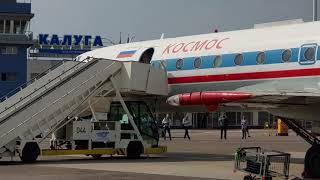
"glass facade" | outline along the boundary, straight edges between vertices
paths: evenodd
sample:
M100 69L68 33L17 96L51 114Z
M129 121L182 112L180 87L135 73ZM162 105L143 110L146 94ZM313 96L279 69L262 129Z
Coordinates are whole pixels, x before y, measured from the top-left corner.
M30 21L29 21L22 19L14 19L16 20L5 19L0 17L0 34L26 34L30 29Z
M224 111L225 115L229 118L229 128L234 129L240 129L241 125L241 117L244 116L248 121L249 126L253 128L264 128L267 122L272 127L276 126L276 117L269 113L264 111ZM210 113L193 113L192 120L192 124L193 128L202 129L213 129L218 128L218 118L222 112L214 112ZM182 128L182 120L184 116L184 113L169 113L170 117L170 124L172 128ZM160 114L156 114L158 125L161 126L161 123L166 114L161 112ZM305 121L301 121L301 125L307 128L311 128L310 122Z

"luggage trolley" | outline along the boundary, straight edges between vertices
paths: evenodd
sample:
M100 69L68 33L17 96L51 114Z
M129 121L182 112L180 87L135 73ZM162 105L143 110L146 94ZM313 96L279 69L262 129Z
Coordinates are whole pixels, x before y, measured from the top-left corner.
M259 147L248 147L246 148L240 148L236 151L235 156L235 171L241 171L249 174L244 177L244 180L254 180L259 179L268 180L272 180L272 177L279 177L285 179L289 179L290 154L282 152L271 150L266 150Z

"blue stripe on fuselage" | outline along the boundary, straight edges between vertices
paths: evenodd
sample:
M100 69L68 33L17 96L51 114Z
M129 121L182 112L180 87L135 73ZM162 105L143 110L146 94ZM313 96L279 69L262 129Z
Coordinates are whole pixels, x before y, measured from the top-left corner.
M283 63L282 60L282 54L285 49L275 49L277 50L272 50L264 51L265 53L265 60L264 64L278 64ZM243 57L244 57L243 62L240 66L252 66L257 65L257 55L262 51L256 51L254 52L244 52L242 53ZM221 55L222 59L222 63L221 66L216 68L232 67L236 66L234 62L235 56L238 54L223 54ZM208 69L213 68L214 58L215 60L216 55L211 55L213 56L201 56L202 62L200 68L201 69ZM183 58L183 66L181 70L191 70L195 69L193 64L196 57L187 57ZM177 71L176 67L176 63L179 58L175 58L177 59L167 59L166 61L167 71ZM299 50L299 48L291 48L291 57L290 62L298 62ZM160 62L156 60L155 60L153 61L152 62L152 66L156 68L160 68ZM317 57L317 59L320 59L320 52L318 52Z

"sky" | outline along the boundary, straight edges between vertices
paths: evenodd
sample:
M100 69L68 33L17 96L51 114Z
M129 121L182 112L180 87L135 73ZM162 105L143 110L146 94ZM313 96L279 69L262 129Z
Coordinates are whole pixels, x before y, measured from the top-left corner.
M252 28L254 24L276 21L301 18L305 21L312 21L312 0L32 0L32 11L35 15L31 24L31 29L35 34L42 33L57 34L62 35L67 34L100 35L118 43L121 31L125 40L128 33L135 37L136 41L156 39L160 38L162 33L167 37L173 37L190 35L208 33L213 32L215 28L221 31L228 31L241 29Z

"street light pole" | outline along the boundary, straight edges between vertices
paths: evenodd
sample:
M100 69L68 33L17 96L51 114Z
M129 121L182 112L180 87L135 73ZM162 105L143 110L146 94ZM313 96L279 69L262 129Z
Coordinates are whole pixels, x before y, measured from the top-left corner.
M318 16L317 13L317 0L313 0L313 21L317 21L318 17L317 19Z

